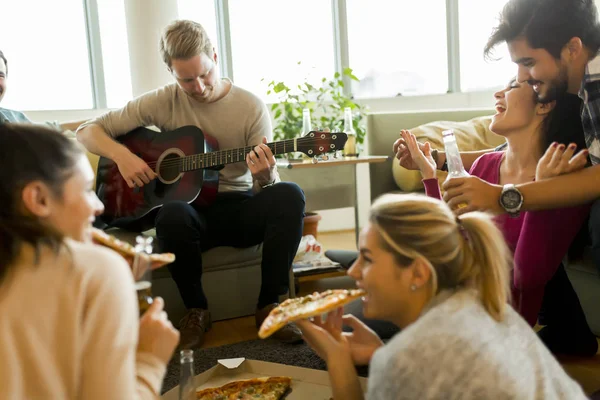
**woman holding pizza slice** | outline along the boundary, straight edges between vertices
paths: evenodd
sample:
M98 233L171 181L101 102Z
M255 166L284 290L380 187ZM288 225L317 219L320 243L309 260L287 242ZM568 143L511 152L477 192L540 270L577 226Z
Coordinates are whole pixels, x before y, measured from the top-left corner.
M178 333L165 316L162 299L157 299L140 320L132 274L125 260L115 252L89 243L92 223L103 208L92 188L94 175L85 155L76 142L53 130L36 125L5 124L0 127L0 205L0 316L0 386L3 399L158 399L165 369L178 341Z
M366 293L363 303L365 317L390 321L403 329L385 345L361 322L351 317L343 317L340 310L330 313L325 322L318 318L297 322L307 343L326 361L335 399L364 399L354 365L370 363L367 399L432 399L449 398L472 399L586 399L581 387L569 377L523 318L508 305L511 256L502 235L489 216L482 213L469 213L457 218L446 204L439 200L418 195L387 195L377 200L372 206L369 224L363 230L360 237L360 255L348 273ZM352 333L342 333L343 323L354 329Z

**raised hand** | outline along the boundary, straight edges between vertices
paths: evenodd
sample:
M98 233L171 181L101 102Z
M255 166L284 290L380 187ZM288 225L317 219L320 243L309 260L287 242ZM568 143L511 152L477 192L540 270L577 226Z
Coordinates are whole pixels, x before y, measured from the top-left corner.
M405 140L402 136L393 143L393 151L401 166L409 170L419 170L419 167L412 157ZM424 150L424 144L417 142L420 150ZM404 130L400 132L402 133L406 131Z
M276 163L275 158L271 150L267 145L267 138L263 137L262 143L255 147L246 157L246 161L254 179L262 186L266 185L273 182L275 178L274 175L274 170Z
M563 144L559 144L555 142L550 145L539 161L536 168L536 179L537 181L577 171L585 167L587 163L588 150L584 149L573 156L576 150L576 146L573 142L567 147Z
M407 130L402 130L401 134L406 146L407 147L412 161L419 169L422 175L423 179L430 179L436 177L436 163L431 154L431 146L429 142L423 144L419 143L414 135Z

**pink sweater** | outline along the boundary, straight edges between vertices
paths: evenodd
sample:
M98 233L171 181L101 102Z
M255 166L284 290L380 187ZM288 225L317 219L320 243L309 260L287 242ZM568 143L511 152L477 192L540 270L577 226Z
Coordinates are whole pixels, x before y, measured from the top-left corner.
M549 210L521 212L518 218L512 218L506 214L496 216L494 220L503 233L506 241L514 256L514 266L512 278L512 284L513 306L528 322L533 327L537 321L537 317L542 304L545 286L555 273L574 238L589 214L590 205ZM493 152L484 155L477 159L470 170L470 174L490 183L498 184L500 176L500 166L504 157L504 152ZM428 196L442 199L437 179L422 180Z

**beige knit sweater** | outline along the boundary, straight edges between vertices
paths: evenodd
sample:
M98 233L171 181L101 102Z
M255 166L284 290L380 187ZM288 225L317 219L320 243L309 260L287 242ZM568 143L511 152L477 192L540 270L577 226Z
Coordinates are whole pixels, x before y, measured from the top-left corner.
M117 137L141 126L155 126L163 132L168 132L180 127L190 125L197 126L206 134L216 139L221 150L253 146L260 144L264 135L270 143L273 139L271 119L265 104L255 95L231 83L231 89L224 97L213 103L201 103L186 94L177 84L173 83L142 95L131 101L123 108L109 112L82 125L79 129L90 124L101 125L107 133L113 137ZM261 190L258 185L254 184L250 171L244 161L227 165L219 172L219 192ZM275 180L280 180L275 168Z
M59 399L63 400L80 399L90 400L101 399L157 399L166 366L151 354L136 354L139 321L136 295L132 275L126 262L118 255L107 249L92 245L68 241L67 247L57 255L47 248L42 251L39 263L35 265L33 248L26 247L17 263L0 285L0 399L21 399L36 400Z

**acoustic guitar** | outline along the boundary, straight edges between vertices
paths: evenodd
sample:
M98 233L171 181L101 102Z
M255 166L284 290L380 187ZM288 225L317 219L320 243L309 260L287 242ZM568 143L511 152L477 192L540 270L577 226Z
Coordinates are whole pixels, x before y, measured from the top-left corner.
M143 160L154 170L158 177L142 187L130 188L122 176L115 161L100 156L96 177L96 193L104 205L105 211L99 218L105 225L141 231L152 228L154 223L154 217L161 206L170 201L184 201L197 207L203 207L209 205L214 201L218 191L219 170L226 164L241 162L245 162L247 154L253 150L254 146L223 150L219 150L217 141L212 137L203 133L201 129L195 126L185 126L169 132L159 132L141 127L117 138L118 141ZM267 143L274 155L284 154L292 152L301 152L311 157L342 150L347 139L347 134L340 132L334 133L330 132L312 131L299 138Z

